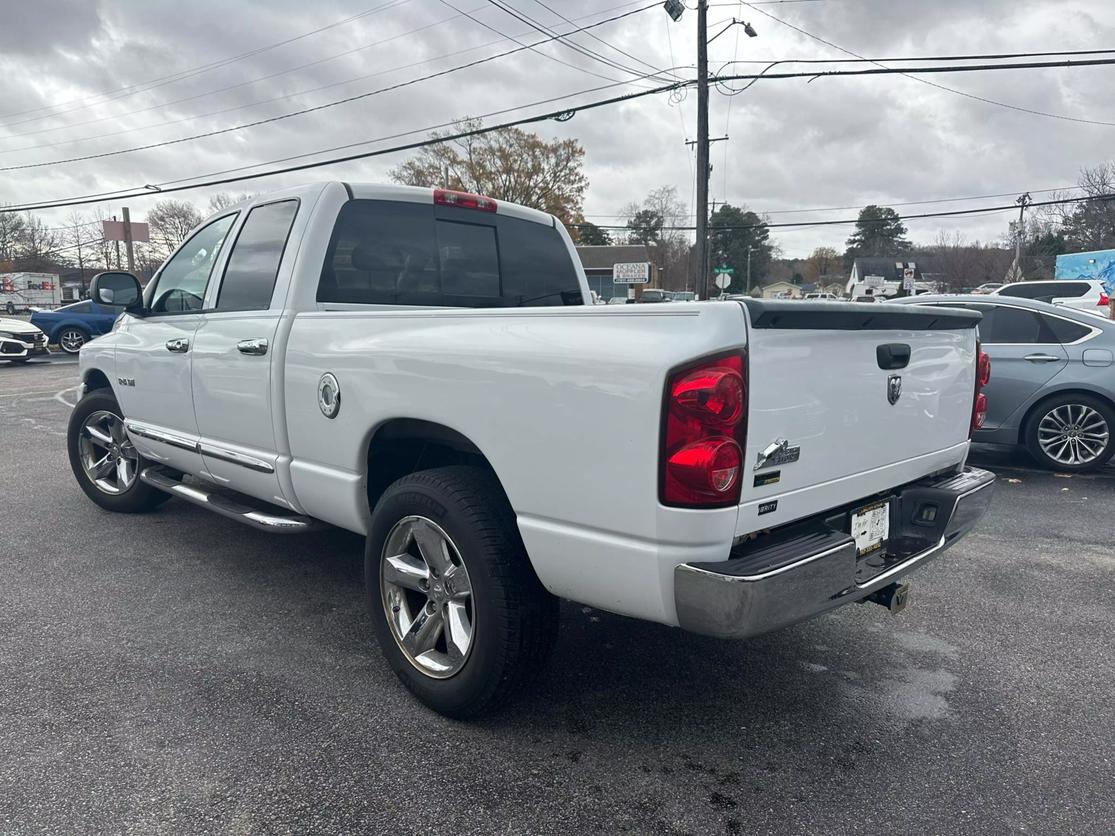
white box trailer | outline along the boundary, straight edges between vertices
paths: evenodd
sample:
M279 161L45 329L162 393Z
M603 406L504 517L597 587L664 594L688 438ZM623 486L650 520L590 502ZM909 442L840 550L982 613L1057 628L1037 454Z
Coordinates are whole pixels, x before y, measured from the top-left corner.
M0 274L0 311L9 314L28 311L33 308L51 309L59 307L63 302L60 278L57 274L22 272Z

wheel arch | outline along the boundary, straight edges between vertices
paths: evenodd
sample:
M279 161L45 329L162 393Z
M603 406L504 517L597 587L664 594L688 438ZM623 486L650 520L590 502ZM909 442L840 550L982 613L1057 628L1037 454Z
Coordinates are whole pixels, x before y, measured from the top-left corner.
M503 482L489 459L474 442L458 430L441 423L420 419L399 417L388 420L376 427L369 437L366 450L367 486L369 510L373 509L387 487L396 480L417 471L456 464L465 464L483 468L493 474L505 498L509 498Z
M1098 390L1076 385L1069 385L1064 388L1051 392L1035 400L1025 411L1018 425L1017 436L1017 444L1026 445L1026 431L1032 417L1038 410L1050 402L1062 399L1067 396L1082 395L1101 401L1115 414L1115 403L1110 396Z
M84 388L84 392L87 393L95 390L106 389L113 391L110 379L103 371L97 368L92 368L85 371L82 377L82 381Z

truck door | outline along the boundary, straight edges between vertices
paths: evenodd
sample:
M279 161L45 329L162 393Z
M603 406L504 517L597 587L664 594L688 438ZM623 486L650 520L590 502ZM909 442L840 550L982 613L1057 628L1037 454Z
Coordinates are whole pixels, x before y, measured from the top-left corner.
M273 393L276 375L281 378L283 357L275 352L276 335L283 310L284 294L274 292L281 267L289 274L293 267L296 247L287 252L287 241L300 204L297 199L285 199L251 207L237 232L221 279L209 293L206 310L195 333L192 375L193 404L199 431L201 451L208 473L214 480L266 501L288 506L277 474L280 451L274 422Z
M140 317L126 315L120 326L116 352L116 380L112 382L125 417L129 434L138 449L146 458L189 472L198 473L204 468L197 450L198 429L193 410L191 383L194 334L200 321L205 293L236 212L211 221L184 243L153 279L145 296L146 315Z

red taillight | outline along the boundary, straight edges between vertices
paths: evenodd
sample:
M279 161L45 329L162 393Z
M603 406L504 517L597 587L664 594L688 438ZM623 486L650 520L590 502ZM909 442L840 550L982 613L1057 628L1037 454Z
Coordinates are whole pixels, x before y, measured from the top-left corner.
M980 391L989 383L991 375L991 362L989 356L981 350L977 342L977 356L975 390L970 426L970 437L983 426L987 412L987 396Z
M1101 291L1099 300L1097 302L1097 306L1105 307L1109 305L1110 303L1109 297L1105 291Z
M472 209L493 213L497 211L497 203L489 197L463 192L441 189L434 189L434 205L450 206L460 208Z
M746 393L744 357L740 353L704 361L674 372L666 383L661 469L661 499L664 504L685 507L718 507L739 503L743 452L745 443Z

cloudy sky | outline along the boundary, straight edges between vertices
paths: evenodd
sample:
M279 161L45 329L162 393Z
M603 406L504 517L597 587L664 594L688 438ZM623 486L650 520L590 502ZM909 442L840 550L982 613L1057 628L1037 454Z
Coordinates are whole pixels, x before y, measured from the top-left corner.
M171 181L359 142L369 149L398 143L371 141L444 123L575 93L572 104L638 89L648 83L554 43L390 92L276 122L158 148L67 163L55 161L117 151L226 128L367 92L501 52L542 37L487 0L237 0L145 1L36 0L9 8L0 31L0 169L0 204L42 201ZM1063 187L1075 184L1079 168L1115 159L1115 127L1071 120L1115 121L1115 66L924 76L956 93L900 76L764 81L735 97L712 92L711 132L731 139L713 146L712 196L787 221L853 218L855 209L800 213L791 210L886 204ZM749 20L760 36L748 39L737 26L711 44L710 65L715 71L753 72L764 64L727 62L843 58L847 55L790 27L787 23L852 52L873 58L1109 48L1115 45L1115 3L1105 0L809 0L746 5L712 0L710 32L735 17ZM695 137L695 92L678 103L662 93L534 128L549 137L577 137L586 148L587 216L600 224L617 223L622 206L660 185L673 185L692 209L694 160L684 141ZM673 67L689 78L696 58L696 12L691 10L676 24L657 6L590 30L626 56L581 33L578 43L638 72ZM519 12L564 31L573 27L554 12L582 25L648 6L648 0L503 0ZM239 190L263 191L313 179L385 180L399 154L241 184ZM988 242L1003 235L1011 212L979 217L910 221L912 239L928 243L943 229ZM785 255L805 255L817 245L844 246L846 226L775 231ZM904 213L972 207L972 201L905 207ZM141 218L154 198L130 199L133 217ZM204 207L209 194L201 190L181 195ZM1042 116L978 100L972 96L1061 117ZM42 212L53 226L72 210ZM554 109L552 105L514 112L523 115Z

